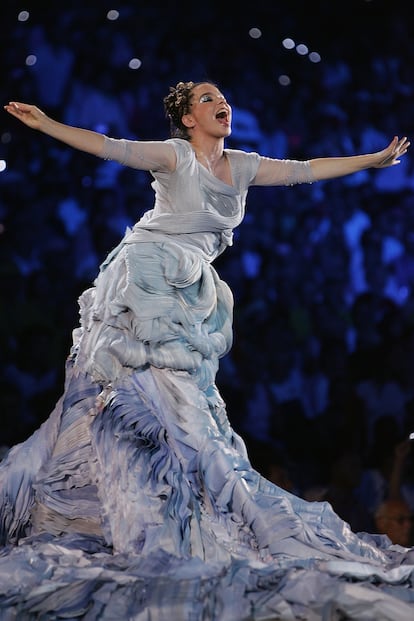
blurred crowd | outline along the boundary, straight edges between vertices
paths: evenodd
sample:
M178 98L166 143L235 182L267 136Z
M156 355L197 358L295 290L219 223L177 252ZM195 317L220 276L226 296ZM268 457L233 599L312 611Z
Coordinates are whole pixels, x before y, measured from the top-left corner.
M234 348L224 359L217 378L234 428L245 438L253 464L269 479L310 500L328 500L354 530L384 529L384 510L392 500L393 522L407 533L395 543L410 543L414 496L414 450L408 436L414 429L414 165L410 152L396 168L363 172L345 179L289 188L251 188L245 220L235 233L234 244L215 263L220 276L231 285L235 297ZM235 19L206 52L206 39L215 19L202 6L192 27L165 2L161 23L156 3L138 10L124 1L117 26L97 11L68 6L19 23L10 11L11 28L5 30L1 98L34 103L59 120L132 139L162 139L169 136L161 100L179 79L214 79L233 105L234 131L226 146L256 151L272 157L300 158L361 153L383 148L395 134L414 137L412 106L414 88L411 77L414 55L410 27L403 14L396 11L382 22L369 21L373 29L366 38L365 20L354 26L354 44L338 36L321 41L321 63L276 51L272 36L232 45L239 20ZM2 418L0 444L7 447L26 438L46 418L63 390L64 364L78 320L77 297L91 284L102 260L152 202L151 176L81 154L34 133L9 118L2 118L0 156L7 161L7 170L0 174L0 405ZM294 16L275 10L275 19L294 30ZM137 37L142 66L133 71L127 61L137 55ZM276 78L282 72L290 76L290 83L283 87ZM29 54L37 56L34 64L26 64ZM333 18L326 3L324 19ZM246 25L240 16L240 32Z

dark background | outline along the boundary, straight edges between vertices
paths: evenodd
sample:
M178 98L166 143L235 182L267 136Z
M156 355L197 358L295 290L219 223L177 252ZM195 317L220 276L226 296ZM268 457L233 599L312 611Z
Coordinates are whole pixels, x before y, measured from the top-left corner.
M141 139L165 139L169 134L161 100L176 81L211 79L218 84L234 107L234 131L226 146L254 150L273 157L304 158L367 152L383 148L394 135L413 136L414 46L408 3L374 0L304 2L252 2L250 7L223 2L182 3L178 2L5 2L1 10L1 99L33 102L55 118L117 136ZM399 167L380 172L371 170L349 178L293 188L252 188L245 221L235 233L235 243L215 264L221 276L230 283L236 299L234 347L219 371L218 384L226 400L231 423L245 437L255 465L267 475L272 464L283 468L295 490L327 484L342 458L349 473L349 456L366 470L376 459L385 460L412 429L414 322L413 164L410 153ZM8 447L26 438L47 417L63 389L65 360L78 319L77 297L91 283L102 259L120 239L126 226L135 222L153 203L149 174L120 168L74 151L28 129L3 112L0 124L0 156L5 168L0 174L0 443ZM294 40L293 50L283 47L285 37ZM118 19L108 19L110 10L119 12ZM139 60L137 69L128 66L132 58ZM308 46L302 54L296 45Z

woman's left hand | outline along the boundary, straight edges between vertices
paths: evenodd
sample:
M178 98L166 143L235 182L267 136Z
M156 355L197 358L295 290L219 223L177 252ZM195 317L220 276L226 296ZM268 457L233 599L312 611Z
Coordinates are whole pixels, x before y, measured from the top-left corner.
M410 143L406 137L399 139L398 136L395 136L389 145L384 149L376 154L378 157L378 164L374 164L373 168L383 168L398 164L400 163L400 157L404 155L407 151L410 145Z

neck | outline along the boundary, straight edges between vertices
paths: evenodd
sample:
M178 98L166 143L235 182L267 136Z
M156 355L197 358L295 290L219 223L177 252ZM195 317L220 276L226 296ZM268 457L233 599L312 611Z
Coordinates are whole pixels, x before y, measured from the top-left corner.
M224 149L224 139L219 139L212 141L202 141L192 140L190 143L195 153L195 155L199 163L213 175L227 184L232 186L232 177L229 165Z
M201 141L193 140L190 143L195 152L198 159L202 159L209 163L212 167L222 158L224 149L224 139L216 139L207 141L205 140Z
M193 135L190 143L196 152L201 152L205 154L210 154L214 156L221 155L223 154L224 144L224 138L205 137L207 136L200 137L196 135Z

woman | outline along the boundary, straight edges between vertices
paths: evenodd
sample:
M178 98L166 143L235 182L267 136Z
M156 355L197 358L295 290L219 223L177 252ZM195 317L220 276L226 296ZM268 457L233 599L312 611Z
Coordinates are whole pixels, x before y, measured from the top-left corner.
M77 583L77 606L88 610L88 619L95 618L96 594L104 582L106 608L115 607L121 618L151 618L137 615L142 605L157 619L166 606L168 619L233 619L262 618L266 615L316 614L334 602L349 614L361 609L356 586L339 576L349 573L354 581L367 576L364 610L377 620L386 600L394 621L412 607L369 583L380 573L384 583L410 579L412 567L406 564L409 550L394 551L386 539L354 535L327 503L308 503L264 479L250 465L243 441L233 432L215 382L219 359L230 349L232 338L232 296L226 284L220 280L211 263L232 241L232 230L242 222L248 188L253 185L292 185L343 176L368 168L381 168L397 164L410 145L406 138L395 137L381 152L359 156L315 159L303 162L272 159L223 147L231 131L231 106L214 83L179 82L163 100L172 126L172 139L144 142L111 139L93 131L67 126L48 117L34 106L11 101L4 109L25 124L82 151L152 173L155 203L106 259L93 286L80 296L81 320L68 361L64 395L47 421L25 442L11 450L0 471L2 542L20 546L36 562L47 553L41 545L59 542L59 552L48 565L69 584ZM86 559L91 567L124 569L108 579L80 575L70 550L85 550L98 552ZM62 610L73 612L73 588L55 598ZM133 596L120 585L126 576L135 589ZM41 570L36 573L36 585L47 579ZM11 599L9 586L7 604L18 606L19 598ZM314 580L314 588L305 587L304 578ZM386 568L400 566L388 576ZM10 546L8 560L16 554ZM128 612L119 612L128 601Z

